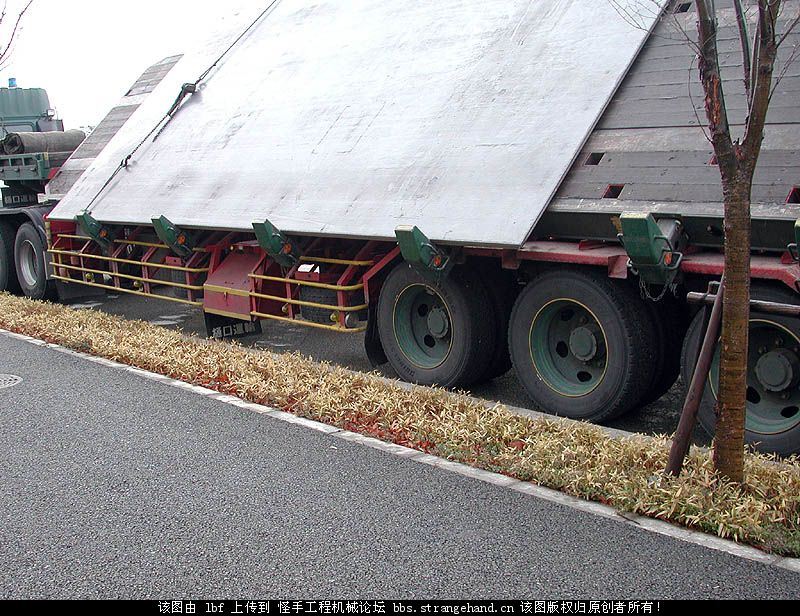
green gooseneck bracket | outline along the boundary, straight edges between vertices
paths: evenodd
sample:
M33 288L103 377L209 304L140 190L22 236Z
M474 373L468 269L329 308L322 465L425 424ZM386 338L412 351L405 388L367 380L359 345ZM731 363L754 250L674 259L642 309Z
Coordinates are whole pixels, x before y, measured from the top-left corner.
M449 255L444 250L437 246L416 226L398 226L395 230L395 235L402 255L405 261L418 268L438 273L446 273L451 269L453 262Z
M187 258L193 254L194 242L191 236L168 220L164 215L158 218L153 218L152 222L155 231L160 240L166 244L176 255L183 258Z
M115 236L111 229L93 218L87 211L76 216L75 220L83 232L104 248L108 248L113 243Z
M795 242L791 243L786 247L788 251L795 262L800 262L800 251L798 251L798 246L800 246L800 219L795 222L794 228Z
M684 255L677 248L683 240L682 224L677 219L662 219L657 222L651 213L628 212L620 214L621 232L618 237L628 255L631 267L644 283L668 285L673 283L678 273Z
M296 246L292 240L284 235L280 230L267 220L263 222L256 222L252 224L257 239L260 245L276 263L284 267L292 267L299 261L299 257Z

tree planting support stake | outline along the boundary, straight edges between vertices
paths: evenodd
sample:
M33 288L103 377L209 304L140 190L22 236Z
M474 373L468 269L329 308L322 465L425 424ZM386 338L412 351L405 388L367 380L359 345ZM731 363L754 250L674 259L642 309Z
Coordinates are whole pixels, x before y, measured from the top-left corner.
M679 476L690 445L691 434L696 424L699 406L702 399L715 350L719 333L721 321L724 290L724 274L716 293L702 345L683 407L678 426L674 436L665 473L675 477Z

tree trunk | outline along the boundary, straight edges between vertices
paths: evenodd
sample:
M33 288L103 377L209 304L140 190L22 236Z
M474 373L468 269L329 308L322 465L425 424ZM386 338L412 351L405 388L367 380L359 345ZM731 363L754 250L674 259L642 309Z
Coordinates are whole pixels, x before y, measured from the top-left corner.
M737 177L726 182L723 177L724 196L725 242L724 262L726 286L723 302L723 318L718 398L716 406L716 429L713 448L714 468L733 481L741 483L743 478L744 433L746 406L748 335L749 327L750 269L750 181Z

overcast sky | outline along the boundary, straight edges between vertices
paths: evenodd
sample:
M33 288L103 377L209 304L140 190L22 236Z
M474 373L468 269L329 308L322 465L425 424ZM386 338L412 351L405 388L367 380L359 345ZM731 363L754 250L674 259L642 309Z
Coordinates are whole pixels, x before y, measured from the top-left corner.
M221 27L238 11L256 15L268 4L268 0L139 0L125 2L118 0L35 0L24 18L10 60L0 72L0 86L6 86L9 77L15 77L19 87L41 87L47 90L51 105L56 108L67 128L96 125L148 66L169 55L186 51L211 30ZM0 28L0 42L5 46L18 11L25 4L25 0L8 0L7 16Z

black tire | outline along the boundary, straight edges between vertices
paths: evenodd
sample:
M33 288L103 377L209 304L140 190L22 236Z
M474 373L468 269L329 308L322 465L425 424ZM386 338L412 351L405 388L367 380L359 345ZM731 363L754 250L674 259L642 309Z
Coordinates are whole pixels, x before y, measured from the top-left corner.
M46 254L44 243L39 233L32 223L24 223L17 231L14 247L14 256L17 276L23 294L32 299L52 299L55 295L55 286L52 282L47 280L45 260Z
M682 343L687 330L687 321L684 304L672 297L666 297L657 303L648 301L647 305L652 320L656 337L655 370L652 384L641 403L641 407L647 405L661 398L675 383L680 373L682 352Z
M337 291L313 287L301 286L300 291L300 299L303 301L327 305L338 305ZM316 323L328 325L332 325L335 323L331 319L331 315L337 311L333 308L322 308L307 306L300 306L300 311L304 319Z
M781 401L777 394L773 397L769 394L762 396L755 372L748 368L748 389L747 416L745 430L745 442L761 452L788 455L800 453L800 412L797 399L800 394L800 385L791 389L792 400ZM705 319L704 310L700 310L691 322L684 341L681 365L682 381L687 392L691 381L705 332ZM754 327L770 327L773 323L777 331L784 332L791 343L786 346L791 347L796 356L800 356L800 319L781 315L752 312L750 316L751 324L751 345L754 341ZM773 402L779 405L784 405L793 412L786 419L795 424L782 431L769 432L763 429L757 431L753 428L758 416L769 415L768 407L762 406ZM800 298L797 294L786 288L755 283L750 290L752 299L798 305ZM709 377L698 411L698 420L705 431L713 438L716 423L715 406L715 385Z
M0 222L0 292L5 291L12 293L18 293L20 289L15 267L14 262L14 247L15 235L13 227L8 222Z
M512 365L508 344L508 327L515 298L515 279L503 270L498 271L494 269L483 268L480 273L481 279L489 294L490 303L492 310L493 323L495 331L495 346L485 373L477 378L476 383L483 383L504 375L511 369Z
M383 348L389 362L401 379L414 383L447 387L466 387L486 372L494 346L495 329L492 319L486 318L485 310L489 303L489 294L477 275L463 268L457 268L437 283L427 279L407 264L400 264L387 276L380 293L377 316L377 324ZM408 297L420 296L424 293L430 296L431 309L447 315L447 338L439 338L435 349L446 348L443 357L428 357L424 355L425 347L412 336L404 335L403 323L411 322L413 311L404 309Z
M647 307L635 291L625 282L612 281L598 272L557 270L547 273L533 280L523 289L514 305L509 328L509 345L516 374L537 407L546 412L575 419L597 422L618 416L637 406L651 386L655 369L655 337ZM573 346L573 336L581 331L595 343L592 356L585 355L585 362ZM562 367L573 364L585 366L576 368ZM537 367L537 356L540 360L541 368Z

